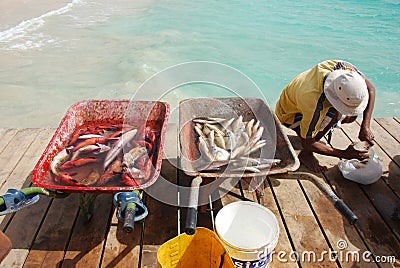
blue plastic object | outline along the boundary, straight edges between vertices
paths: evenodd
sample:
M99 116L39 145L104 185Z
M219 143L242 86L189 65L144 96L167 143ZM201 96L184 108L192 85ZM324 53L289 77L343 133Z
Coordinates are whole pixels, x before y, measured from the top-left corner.
M138 195L134 192L120 192L116 194L115 193L113 201L117 209L116 213L118 220L123 221L124 221L125 217L125 211L128 204L129 203L135 203L136 205L134 221L139 221L145 218L148 214L148 210L146 206L145 206Z
M35 203L39 200L39 196L38 194L32 195L25 195L22 191L15 189L8 189L7 193L0 197L2 197L4 201L5 210L0 211L0 216L10 214L15 212L21 209L31 205Z

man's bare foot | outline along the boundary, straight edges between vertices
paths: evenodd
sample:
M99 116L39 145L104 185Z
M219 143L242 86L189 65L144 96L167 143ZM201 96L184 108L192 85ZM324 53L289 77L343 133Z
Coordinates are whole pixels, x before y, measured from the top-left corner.
M320 165L318 160L316 158L312 152L301 150L301 151L298 156L299 159L301 163L307 167L307 168L313 172L317 172L315 173L326 171L328 167Z

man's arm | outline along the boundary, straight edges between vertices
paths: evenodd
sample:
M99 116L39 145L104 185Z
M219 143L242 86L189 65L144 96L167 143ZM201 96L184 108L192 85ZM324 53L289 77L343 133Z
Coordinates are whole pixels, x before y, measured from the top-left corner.
M344 150L339 149L328 146L320 142L316 141L315 140L314 138L310 139L305 139L301 138L302 144L304 150L309 151L320 154L330 156L347 159L357 159L361 160L365 159L369 157L367 153L369 151L358 151L354 149L352 145L349 146Z
M372 83L366 78L365 77L365 81L368 89L369 95L369 99L368 104L366 108L363 113L363 118L359 134L359 139L362 141L368 141L370 144L374 138L374 136L370 129L370 122L372 118L372 113L374 108L375 98L375 89Z

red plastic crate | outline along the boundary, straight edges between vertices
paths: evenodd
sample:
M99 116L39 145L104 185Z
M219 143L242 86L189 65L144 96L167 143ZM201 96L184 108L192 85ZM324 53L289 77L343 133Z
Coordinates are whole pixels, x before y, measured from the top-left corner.
M160 173L163 153L163 146L169 114L169 105L163 102L147 101L111 100L85 100L76 103L69 108L56 131L32 172L32 183L36 186L48 189L66 192L110 193L114 193L122 191L131 191L137 189L143 189L153 184L157 179ZM76 128L86 123L94 121L106 121L109 120L119 120L127 124L131 124L140 125L150 121L155 122L154 126L160 133L157 143L159 145L154 153L152 174L150 178L143 184L137 187L124 185L118 186L91 186L83 187L71 185L66 185L55 181L49 169L49 166L55 155L67 146Z

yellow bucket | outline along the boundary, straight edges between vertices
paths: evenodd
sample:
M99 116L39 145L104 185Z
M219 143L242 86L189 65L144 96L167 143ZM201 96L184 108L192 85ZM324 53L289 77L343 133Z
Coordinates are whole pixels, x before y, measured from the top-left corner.
M206 228L198 227L194 235L182 234L162 244L157 253L158 265L159 268L191 267L206 268L234 268L232 261L217 235L212 231Z

